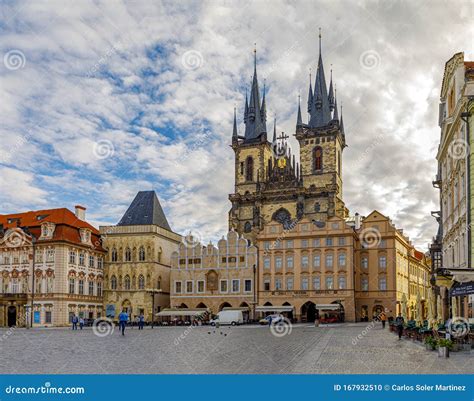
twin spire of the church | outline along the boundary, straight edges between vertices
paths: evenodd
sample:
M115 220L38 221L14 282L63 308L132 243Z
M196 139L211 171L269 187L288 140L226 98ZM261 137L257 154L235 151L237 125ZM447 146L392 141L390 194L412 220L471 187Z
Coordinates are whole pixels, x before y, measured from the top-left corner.
M343 133L342 108L340 118L338 112L336 88L333 83L332 70L330 76L329 90L328 90L325 77L322 55L321 36L321 29L319 32L319 54L314 87L312 83L312 75L310 71L310 79L307 106L307 110L309 114L308 124L303 124L302 118L300 97L298 97L298 104L297 127L305 125L310 128L317 128L327 126L333 121L337 121L340 127L341 133ZM260 93L257 75L257 57L255 48L254 53L254 71L250 93L250 100L246 92L244 113L245 133L243 137L239 137L237 133L236 115L234 109L234 121L233 140L243 139L244 142L261 142L267 132L266 122L267 118L266 103L266 90L264 82L262 101L260 101Z
M254 72L251 89L250 98L250 102L246 94L244 117L245 129L244 141L251 141L260 140L261 136L267 132L266 125L267 114L266 116L265 84L264 87L262 103L260 100L260 94L257 75L257 67L256 50L254 50Z

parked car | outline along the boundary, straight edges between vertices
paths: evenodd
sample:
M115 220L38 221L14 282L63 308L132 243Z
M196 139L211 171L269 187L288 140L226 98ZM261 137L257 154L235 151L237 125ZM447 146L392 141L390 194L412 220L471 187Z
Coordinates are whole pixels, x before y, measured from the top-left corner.
M268 325L270 321L270 317L271 318L271 322L272 324L276 324L281 322L284 321L284 316L280 314L272 314L274 315L269 315L259 321L260 324L264 325Z
M215 326L216 324L223 325L238 325L243 324L243 316L242 311L238 310L225 310L227 311L222 311L218 313L216 317L210 320L210 325Z

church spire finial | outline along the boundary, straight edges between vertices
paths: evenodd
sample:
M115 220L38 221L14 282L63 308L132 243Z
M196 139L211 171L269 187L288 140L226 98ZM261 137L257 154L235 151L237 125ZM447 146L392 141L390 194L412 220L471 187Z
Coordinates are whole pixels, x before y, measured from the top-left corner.
M299 93L298 95L298 106L297 123L297 127L302 126L301 106L301 97Z
M312 113L313 102L313 98L312 79L312 71L310 67L309 72L309 89L308 98L307 109L308 113Z
M333 79L332 75L333 75L332 65L331 63L330 78L330 84L328 98L329 106L331 113L334 109L334 100L333 83Z
M233 140L237 140L238 136L237 128L236 115L236 107L234 107L234 114L233 129L233 133L232 138Z
M321 31L321 27L319 27L319 52L321 56L321 37L322 39Z

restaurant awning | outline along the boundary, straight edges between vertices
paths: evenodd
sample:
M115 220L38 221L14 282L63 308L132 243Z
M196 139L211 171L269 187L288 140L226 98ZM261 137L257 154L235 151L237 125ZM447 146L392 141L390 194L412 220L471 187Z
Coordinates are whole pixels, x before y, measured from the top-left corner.
M156 316L162 316L160 317L171 316L195 316L209 312L209 309L204 308L188 309L179 309L167 308L169 309L164 309L164 310L157 313Z
M459 283L455 284L450 290L450 293L451 297L462 296L473 294L474 294L474 281L470 281L472 282Z
M327 310L332 311L339 310L341 309L341 305L339 304L316 304L315 307L318 310Z
M294 307L289 305L284 305L286 306L257 306L256 308L256 312L292 312L294 311Z
M229 311L227 310L234 311L243 311L247 312L251 309L248 307L225 307L221 310L225 311Z

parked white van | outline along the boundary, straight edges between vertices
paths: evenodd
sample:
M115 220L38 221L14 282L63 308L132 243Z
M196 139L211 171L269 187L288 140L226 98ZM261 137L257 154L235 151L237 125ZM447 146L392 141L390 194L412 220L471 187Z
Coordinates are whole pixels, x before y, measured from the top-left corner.
M238 325L243 324L243 316L242 311L238 310L224 310L226 311L222 311L217 314L216 318L210 320L210 325L215 326L216 324L223 325Z

